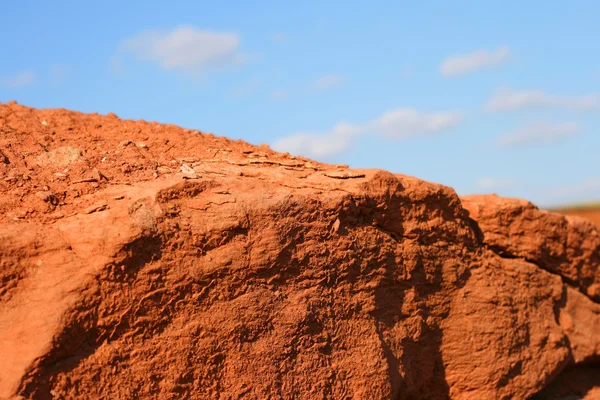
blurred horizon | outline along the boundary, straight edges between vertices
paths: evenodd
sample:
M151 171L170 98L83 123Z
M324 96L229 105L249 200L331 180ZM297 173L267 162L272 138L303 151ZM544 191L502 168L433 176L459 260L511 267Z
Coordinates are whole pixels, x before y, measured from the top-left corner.
M600 53L593 51L599 32L600 3L589 1L563 3L505 1L496 5L466 0L461 7L444 2L404 5L385 0L359 5L339 2L280 4L266 1L209 3L188 1L131 1L126 4L112 0L88 5L61 0L49 3L27 1L6 3L2 27L4 63L0 64L0 102L14 101L35 108L65 108L80 112L116 113L119 117L174 124L256 144L267 143L276 150L357 168L380 168L453 187L460 195L487 193L527 199L545 209L600 201L600 173L597 160L600 143Z

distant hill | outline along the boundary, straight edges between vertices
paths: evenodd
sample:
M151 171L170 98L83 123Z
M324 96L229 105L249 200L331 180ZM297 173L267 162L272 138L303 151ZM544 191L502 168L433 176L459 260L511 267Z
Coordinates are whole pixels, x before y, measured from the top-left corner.
M598 202L593 202L570 205L565 206L550 210L552 211L565 215L579 216L580 217L586 218L600 225L600 201Z

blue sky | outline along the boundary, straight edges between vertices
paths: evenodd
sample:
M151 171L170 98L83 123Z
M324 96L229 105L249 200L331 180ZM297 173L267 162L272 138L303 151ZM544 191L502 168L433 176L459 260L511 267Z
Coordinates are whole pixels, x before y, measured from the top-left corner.
M501 195L527 198L542 206L600 199L600 54L598 50L600 3L596 1L549 2L545 1L469 1L395 2L391 1L347 2L203 1L106 1L100 2L23 0L4 4L1 33L0 102L15 100L24 105L46 108L62 107L86 112L115 113L121 117L171 123L259 144L268 143L276 149L355 167L382 168L453 186L460 194L496 192Z

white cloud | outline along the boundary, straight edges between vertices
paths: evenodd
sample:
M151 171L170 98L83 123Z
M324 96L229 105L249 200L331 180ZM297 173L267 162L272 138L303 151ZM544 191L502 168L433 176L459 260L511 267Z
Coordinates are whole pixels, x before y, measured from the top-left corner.
M239 53L240 39L237 34L229 32L217 32L199 29L192 26L181 26L169 31L150 31L142 32L124 41L121 46L122 50L130 53L140 60L155 62L162 68L168 70L181 69L191 71L196 71L207 67L233 64L243 60L243 56Z
M316 90L325 90L330 89L341 86L344 81L343 77L336 75L325 75L316 79L312 84L312 88Z
M281 33L275 33L272 37L272 41L277 44L282 44L286 42L287 42L287 38L285 34Z
M424 113L408 108L400 108L386 112L377 118L364 124L354 124L343 122L336 124L330 131L313 133L296 133L278 140L273 144L273 148L279 151L285 151L295 154L318 158L328 157L342 153L351 145L353 139L358 136L370 133L393 139L403 139L435 133L455 126L463 117L461 113L455 112Z
M534 90L516 91L509 88L505 88L498 91L490 98L484 108L489 111L510 111L531 108L560 108L572 111L591 111L596 109L600 109L600 98L596 95L572 96L561 96L551 95L539 90Z
M25 70L27 71L22 71L11 77L6 78L1 81L3 85L11 88L15 88L29 86L35 84L37 80L36 74L30 70Z
M402 139L439 131L455 126L463 117L461 113L456 112L422 113L413 109L405 108L399 108L385 113L372 123L374 130L380 132L387 137L391 138Z
M352 137L360 133L360 128L347 123L338 123L330 132L316 133L296 133L280 139L273 144L274 150L289 152L293 154L304 155L317 158L327 157L342 153L350 146Z
M555 143L575 135L581 132L581 128L578 124L570 122L554 123L539 122L534 124L526 126L515 131L506 133L497 138L497 145L502 148L529 145L547 145Z
M456 76L476 71L481 69L498 65L504 62L509 58L510 50L506 47L501 47L495 50L477 50L470 53L451 56L442 61L440 68L440 72L445 76Z
M516 179L512 178L490 177L482 177L476 181L476 185L479 189L486 190L500 190L512 188L520 185L520 181Z

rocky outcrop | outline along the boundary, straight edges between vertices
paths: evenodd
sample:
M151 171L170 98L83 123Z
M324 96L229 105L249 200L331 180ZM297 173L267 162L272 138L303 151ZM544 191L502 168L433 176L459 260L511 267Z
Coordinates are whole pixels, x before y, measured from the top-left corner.
M451 188L377 170L351 170L344 166L332 166L177 127L57 110L35 110L11 104L0 106L0 148L8 161L0 165L0 355L0 398L248 398L465 399L546 397L555 394L593 396L599 388L597 358L600 353L598 288L600 239L595 224L543 212L528 203L486 196L460 199ZM585 377L585 384L568 386L572 376Z
M600 302L600 238L598 226L583 218L564 216L541 210L525 200L505 199L495 196L467 196L462 199L464 207L470 211L471 217L475 219L483 232L485 245L503 257L525 259L552 273L558 274L569 284L576 287L595 301Z

